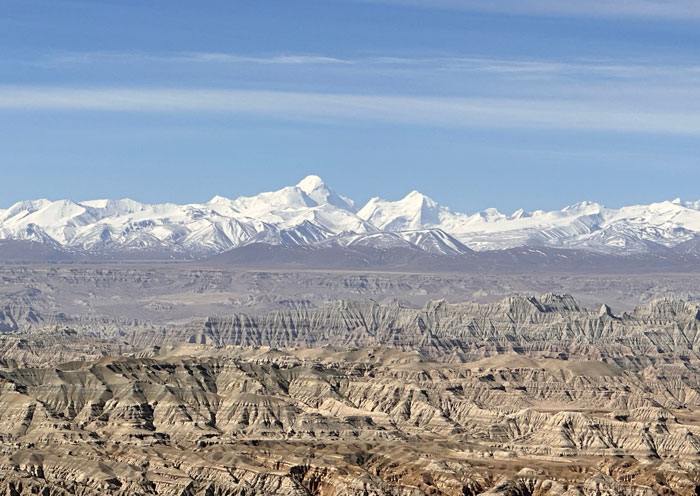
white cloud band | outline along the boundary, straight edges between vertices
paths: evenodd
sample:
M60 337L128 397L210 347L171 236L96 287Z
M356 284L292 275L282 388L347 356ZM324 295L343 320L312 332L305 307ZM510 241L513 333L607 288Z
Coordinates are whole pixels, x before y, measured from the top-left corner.
M670 110L658 107L639 110L633 107L600 102L569 100L537 100L494 98L452 98L268 91L148 88L86 88L20 87L0 86L0 109L58 111L178 112L221 113L264 116L288 120L317 121L338 121L357 120L428 126L582 130L700 135L700 109Z
M653 19L695 20L700 20L700 3L696 0L490 0L486 1L482 0L359 0L366 2L472 11L527 15L540 15L578 17L597 17L620 18L631 17Z

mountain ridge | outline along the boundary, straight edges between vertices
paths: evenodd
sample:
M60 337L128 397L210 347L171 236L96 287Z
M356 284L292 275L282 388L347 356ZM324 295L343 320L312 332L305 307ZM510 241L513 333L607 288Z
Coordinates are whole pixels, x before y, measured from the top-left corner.
M594 202L584 201L553 211L536 210L529 213L520 208L508 216L493 208L472 214L456 212L415 190L395 202L375 197L359 208L351 199L337 193L318 176L311 174L295 185L257 195L232 199L216 196L206 203L181 205L172 203L156 204L143 203L128 199L75 201L43 199L19 202L0 212L0 240L38 243L59 251L94 253L112 253L163 252L174 258L200 258L259 243L288 246L364 246L380 249L403 248L414 249L437 255L467 255L475 251L494 251L528 247L584 250L602 254L623 255L653 254L676 248L684 254L693 254L700 238L700 202L668 201L613 209Z

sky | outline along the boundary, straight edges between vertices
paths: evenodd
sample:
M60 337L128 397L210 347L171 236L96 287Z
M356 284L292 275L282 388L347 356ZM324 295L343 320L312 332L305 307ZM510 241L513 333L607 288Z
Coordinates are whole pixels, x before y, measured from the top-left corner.
M396 201L415 188L457 211L470 213L494 206L507 214L517 209L556 209L587 199L612 207L673 199L700 200L700 0L280 0L148 0L0 0L0 210L22 200L39 198L80 200L127 197L146 202L204 202L217 195L233 198L292 185L308 174L318 174L337 191L362 204L374 196Z

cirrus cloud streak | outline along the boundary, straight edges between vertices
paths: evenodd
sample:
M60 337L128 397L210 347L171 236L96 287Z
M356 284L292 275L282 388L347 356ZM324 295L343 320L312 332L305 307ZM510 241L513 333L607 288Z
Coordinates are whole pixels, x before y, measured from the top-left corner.
M380 3L407 6L459 10L516 15L535 15L573 17L619 18L634 18L700 21L700 3L696 0L539 0L491 0L487 1L479 0L357 0L367 3Z
M636 106L599 101L510 99L506 98L451 98L424 96L371 95L340 93L312 93L277 91L153 88L85 88L0 86L0 110L29 111L100 111L142 113L210 113L267 117L291 121L321 121L325 122L374 121L394 124L445 127L543 129L695 135L700 135L700 109L688 109L657 107L640 108Z

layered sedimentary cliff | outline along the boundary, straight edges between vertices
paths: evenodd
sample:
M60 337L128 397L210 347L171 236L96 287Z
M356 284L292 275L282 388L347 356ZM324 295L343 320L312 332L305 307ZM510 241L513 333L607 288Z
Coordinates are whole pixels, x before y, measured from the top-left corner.
M603 357L626 361L638 367L669 356L695 356L700 349L700 305L667 298L658 299L625 313L615 314L606 305L592 310L584 308L571 296L547 294L540 296L511 296L494 303L448 303L442 300L430 302L422 309L408 308L399 304L382 305L370 300L354 301L343 300L322 308L299 308L262 313L240 313L188 322L157 325L146 321L107 318L93 315L75 316L42 313L27 305L6 305L0 316L6 329L5 340L20 336L31 341L41 334L46 341L55 329L70 329L82 337L143 348L181 342L215 345L299 347L341 346L348 347L384 345L409 351L415 350L440 361L465 361L508 352L526 354L577 357Z
M700 364L698 336L699 305L670 299L656 300L627 313L616 314L605 306L588 311L570 296L548 295L514 296L491 304L432 302L419 310L395 304L380 305L371 301L341 301L324 308L301 308L257 314L238 314L164 326L130 320L45 314L22 302L4 306L3 322L12 323L0 337L0 490L7 494L320 495L453 495L476 494L527 495L612 495L695 494L700 487Z
M380 305L370 301L340 302L325 308L278 311L256 315L241 314L207 319L204 323L186 327L172 328L160 335L140 334L133 344L149 345L166 340L218 345L296 347L387 345L405 350L415 350L440 361L465 361L503 353L594 358L605 357L621 361L630 366L642 367L671 355L694 356L700 349L700 305L669 299L661 299L636 308L633 312L616 315L606 306L592 311L582 308L571 296L546 294L542 296L513 296L491 304L431 302L421 311L397 305Z
M676 367L632 373L612 364L592 360L576 362L506 355L465 364L440 364L414 354L386 348L364 348L351 351L215 348L182 345L148 358L107 358L46 368L6 368L0 371L2 451L0 474L7 494L30 494L33 488L51 494L473 494L485 492L504 494L693 494L699 481L700 426L695 412L700 406L695 369Z

